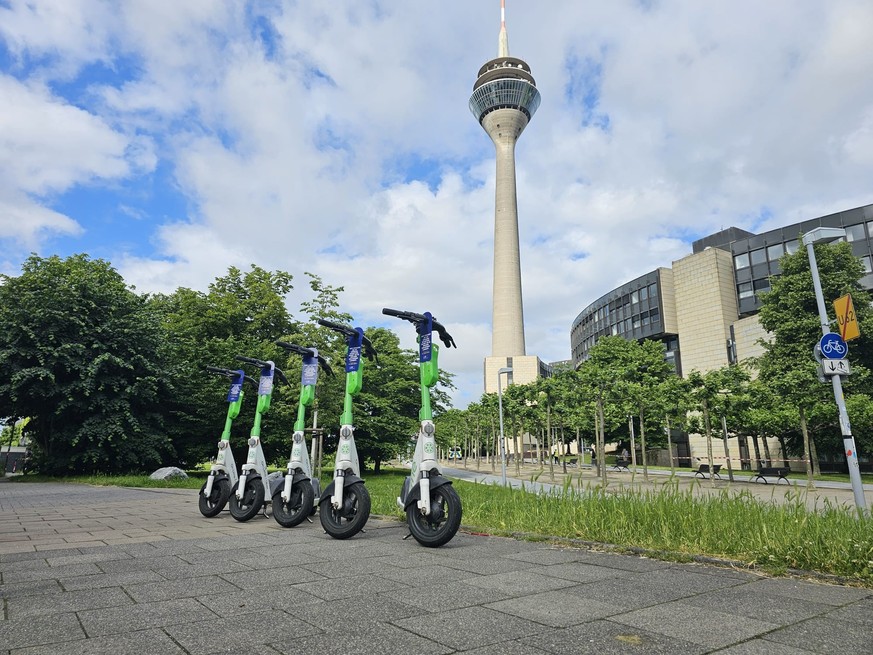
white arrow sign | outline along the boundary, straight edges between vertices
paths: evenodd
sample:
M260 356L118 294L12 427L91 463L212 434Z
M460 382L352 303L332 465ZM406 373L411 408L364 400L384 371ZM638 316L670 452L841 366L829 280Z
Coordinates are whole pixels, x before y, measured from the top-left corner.
M821 364L824 375L828 376L839 375L850 375L850 370L848 360L844 359L825 359Z

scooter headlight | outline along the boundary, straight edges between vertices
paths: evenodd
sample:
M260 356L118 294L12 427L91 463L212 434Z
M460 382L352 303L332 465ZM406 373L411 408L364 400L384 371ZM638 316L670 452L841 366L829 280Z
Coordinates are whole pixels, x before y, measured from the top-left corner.
M218 443L218 448L219 450L223 450L227 448L228 444L228 443L221 439Z
M340 436L347 439L351 437L353 432L351 427L345 426L341 428L340 432Z
M434 434L435 430L435 427L433 423L428 422L424 424L423 429L426 435L430 436Z
M248 445L251 447L255 447L258 443L258 438L254 437L251 437L248 441Z

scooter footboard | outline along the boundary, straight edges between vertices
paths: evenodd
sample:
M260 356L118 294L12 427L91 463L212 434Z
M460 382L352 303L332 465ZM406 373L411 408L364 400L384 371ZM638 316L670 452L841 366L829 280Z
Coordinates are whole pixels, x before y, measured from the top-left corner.
M405 499L404 510L417 503L421 496L421 489L419 484L416 484L409 493ZM429 482L429 486L431 491L447 484L452 484L452 481L440 475L433 475L428 478Z

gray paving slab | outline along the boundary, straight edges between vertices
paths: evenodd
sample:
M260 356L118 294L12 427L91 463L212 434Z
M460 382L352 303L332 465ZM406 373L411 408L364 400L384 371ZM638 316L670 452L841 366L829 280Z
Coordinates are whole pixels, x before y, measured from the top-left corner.
M224 513L211 520L199 515L195 491L118 489L56 484L0 484L0 653L204 653L432 653L468 652L478 655L530 653L731 653L735 655L873 652L873 590L793 579L773 579L726 567L673 563L610 552L462 533L441 549L425 549L406 537L405 524L372 516L365 532L343 542L329 538L316 521L287 530L264 516L240 524ZM335 630L340 623L350 627L345 634Z
M821 617L790 625L766 635L765 640L808 650L813 652L831 654L837 652L841 655L870 655L873 651L873 630L867 625Z
M523 638L521 643L558 655L626 655L630 653L638 653L642 655L697 655L708 652L708 648L699 644L667 636L663 634L606 620L599 620L562 630L552 630Z
M191 655L202 655L225 652L248 653L254 647L280 641L295 639L308 635L321 633L320 629L284 611L276 609L259 613L242 615L234 620L209 620L182 623L166 627L166 632Z
M61 653L65 655L134 655L145 653L152 655L180 655L186 653L165 633L157 628L121 634L64 642L62 648L55 644L48 646L39 646L13 650L14 655L57 655Z

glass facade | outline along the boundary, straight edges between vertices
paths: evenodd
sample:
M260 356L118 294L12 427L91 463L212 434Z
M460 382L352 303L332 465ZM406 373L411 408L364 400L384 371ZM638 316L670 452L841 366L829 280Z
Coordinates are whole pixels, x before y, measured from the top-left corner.
M574 322L571 334L572 362L577 365L587 357L588 352L600 337L610 335L631 339L658 338L667 343L667 336L665 332L660 277L658 271L653 271L618 288L594 302L578 315ZM667 344L670 360L678 367L678 337L672 336L673 349Z
M494 110L504 108L510 108L522 111L530 120L540 105L541 99L540 94L534 85L523 79L500 79L482 85L474 91L469 101L469 106L472 113L480 122L485 115Z
M806 221L760 234L750 236L718 246L733 253L737 299L740 316L748 316L758 312L761 304L758 294L771 289L770 278L781 274L779 260L785 253L794 254L802 245L799 239L801 235L817 227L838 227L846 230L846 241L850 242L855 255L859 257L868 275L861 280L863 286L873 289L873 277L871 267L873 261L873 204L858 208Z

